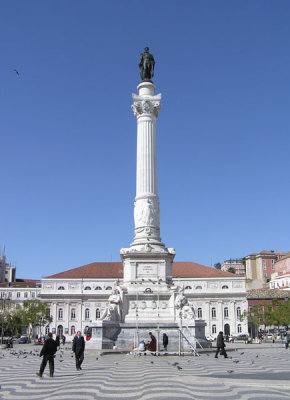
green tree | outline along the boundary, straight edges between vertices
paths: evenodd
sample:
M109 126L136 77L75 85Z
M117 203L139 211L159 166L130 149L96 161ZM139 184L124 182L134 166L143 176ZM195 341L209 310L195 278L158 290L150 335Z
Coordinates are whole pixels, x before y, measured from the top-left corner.
M219 269L220 271L221 267L221 263L217 262L219 263L215 263L214 266L214 268Z
M235 274L236 272L234 268L233 267L229 267L228 272Z
M23 309L21 313L22 320L23 324L29 327L30 327L30 332L31 332L33 328L37 325L43 326L52 321L52 319L49 314L49 309L47 303L39 301L40 300L28 300L23 302Z

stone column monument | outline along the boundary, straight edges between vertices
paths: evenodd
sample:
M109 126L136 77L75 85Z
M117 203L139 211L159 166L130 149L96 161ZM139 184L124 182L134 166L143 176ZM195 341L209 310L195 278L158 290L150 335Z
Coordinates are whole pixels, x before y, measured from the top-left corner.
M179 347L185 328L195 338L204 339L204 321L196 321L193 308L189 303L180 287L173 284L172 275L172 264L175 254L174 249L165 247L161 240L160 233L160 212L157 185L156 146L156 122L160 109L161 94L154 94L156 88L152 81L155 63L154 58L147 47L140 57L139 67L142 80L137 87L138 94L132 94L133 102L132 109L137 121L137 156L136 179L136 194L134 206L134 216L135 230L134 239L129 248L121 248L120 253L124 269L123 280L116 287L109 299L109 305L101 320L96 322L97 335L99 348L113 347L113 344L119 348L129 348L133 342L136 346L141 338L148 338L148 332L152 331L156 336L158 350L160 347L161 331L170 332L170 339L171 347L175 349ZM190 342L186 339L184 344L188 347Z
M155 61L147 46L143 54L142 52L139 65L142 82L137 86L138 94L132 94L133 100L132 110L137 120L137 157L136 180L136 193L134 209L135 237L129 248L121 249L121 255L124 265L124 283L142 282L147 281L151 281L168 283L172 275L172 263L175 253L174 249L167 249L161 241L160 234L160 212L157 185L156 144L156 122L160 109L161 94L154 94L156 88L151 79L153 77Z

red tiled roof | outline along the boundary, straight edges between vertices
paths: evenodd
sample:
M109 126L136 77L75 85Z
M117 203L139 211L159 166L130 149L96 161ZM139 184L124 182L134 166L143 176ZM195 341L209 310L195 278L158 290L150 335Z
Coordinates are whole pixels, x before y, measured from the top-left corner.
M31 287L36 287L37 282L39 282L38 280L28 279L16 279L16 281L8 283L9 282L2 282L0 283L0 287L17 287L19 288L24 287L22 288Z
M109 278L119 279L123 278L123 266L122 262L97 262L93 263L48 276L46 278L66 279L97 278ZM192 262L175 262L173 265L172 274L174 278L200 278L223 277L233 277L237 275Z

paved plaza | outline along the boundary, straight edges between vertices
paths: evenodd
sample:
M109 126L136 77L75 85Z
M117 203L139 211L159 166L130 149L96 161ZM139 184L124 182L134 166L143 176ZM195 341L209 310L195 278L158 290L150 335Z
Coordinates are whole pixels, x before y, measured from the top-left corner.
M41 360L38 355L41 347L32 344L26 345L15 345L13 349L0 350L0 378L1 382L0 399L28 400L55 400L104 399L108 400L123 399L137 400L200 399L204 400L211 399L264 399L290 399L290 350L285 350L282 344L268 344L260 345L228 344L227 349L235 349L228 353L229 359L220 358L214 359L214 353L203 353L199 357L189 356L135 356L124 354L110 354L97 357L96 352L92 351L86 351L82 371L76 371L73 357L69 345L57 353L55 360L55 376L50 379L48 364L42 379L36 376Z

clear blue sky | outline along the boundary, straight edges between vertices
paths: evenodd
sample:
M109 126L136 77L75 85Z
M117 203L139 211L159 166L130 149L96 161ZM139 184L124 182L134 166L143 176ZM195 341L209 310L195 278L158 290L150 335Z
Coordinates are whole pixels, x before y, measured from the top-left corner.
M129 246L133 239L133 206L135 193L136 121L131 110L132 94L140 80L138 68L139 55L148 45L156 60L154 82L162 96L163 107L157 121L157 149L158 183L161 212L161 237L166 246L176 248L176 261L192 261L207 265L267 249L290 250L289 232L290 164L289 150L290 104L290 1L189 1L127 1L51 1L1 1L0 11L1 62L0 67L0 165L1 169L0 246L6 245L7 260L17 265L17 277L37 278L96 261L120 261L119 248Z

